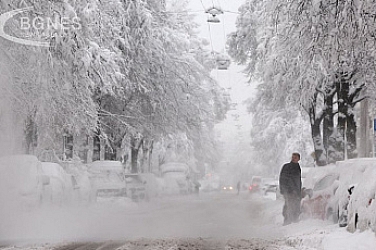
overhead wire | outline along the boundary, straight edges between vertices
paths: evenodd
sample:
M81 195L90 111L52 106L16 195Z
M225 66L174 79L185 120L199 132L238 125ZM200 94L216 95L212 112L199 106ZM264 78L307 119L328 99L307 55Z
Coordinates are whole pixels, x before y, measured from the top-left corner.
M210 42L211 46L212 54L214 53L213 42L212 41L212 37L210 25L208 22L208 26L209 34Z
M226 45L227 37L225 25L225 17L223 16L222 20L223 28L224 42L224 53L226 53ZM219 0L218 1L219 3Z
M212 56L213 56L213 59L216 63L216 59L214 49L213 42L212 31L209 22L208 23L208 27L210 43ZM225 25L225 17L222 18L223 30L223 40L224 38L223 51L224 55L227 55L226 48L226 43L227 37ZM205 13L206 11L206 10L203 0L200 0L202 6L204 10ZM222 9L221 6L220 0L217 0L217 6L218 8ZM214 0L212 0L213 7L215 7L216 5L215 6ZM226 11L224 12L229 12L227 11ZM218 75L218 70L217 73Z
M226 59L228 59L226 47L227 37L225 21L225 17L224 14L222 20L223 28L224 44L223 52L226 57ZM228 79L226 80L230 81L231 77L230 72L231 71L227 70L227 77ZM221 8L220 0L217 0L219 8Z
M208 24L209 37L211 48L211 53L214 61L215 61L214 50L213 44L211 30L209 22ZM206 10L205 5L204 6L203 0L200 0L201 3L203 8L205 14Z
M206 10L202 0L200 0L201 3L205 13Z

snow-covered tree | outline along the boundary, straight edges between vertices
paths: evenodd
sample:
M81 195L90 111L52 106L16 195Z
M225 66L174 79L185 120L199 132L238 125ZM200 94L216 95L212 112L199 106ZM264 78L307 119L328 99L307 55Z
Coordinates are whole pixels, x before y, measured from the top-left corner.
M263 98L267 98L269 107L276 108L284 108L292 105L303 107L310 117L312 135L318 164L322 165L331 162L344 158L344 138L347 137L347 150L349 158L356 157L356 126L353 109L356 104L367 96L365 85L368 93L374 89L374 52L374 34L375 20L372 16L372 10L376 7L373 1L297 1L290 2L282 1L263 1L249 0L240 9L241 13L238 19L237 31L231 34L229 43L231 55L240 63L246 63L248 74L262 82ZM323 131L320 130L323 123Z
M43 38L51 44L49 48L26 46L7 42L3 45L22 67L14 73L16 83L12 89L15 93L14 101L25 123L25 135L27 148L42 150L46 148L59 148L56 138L65 133L99 138L101 142L101 160L104 156L104 147L111 157L124 153L124 146L130 148L133 171L137 171L137 162L151 152L154 141L166 135L184 133L188 136L190 141L200 144L211 144L213 138L201 135L210 131L214 123L223 118L228 106L228 98L210 76L210 54L204 47L204 43L194 32L195 24L181 12L167 11L164 3L152 0L123 1L113 0L102 1L94 0L81 1L69 0L59 1L23 1L39 15L62 18L79 21L79 23L68 23L69 29L60 28L42 31L31 28L30 33L35 35L35 39ZM16 9L15 1L1 1L4 10ZM142 158L137 154L141 148L143 153ZM202 152L201 157L209 155Z

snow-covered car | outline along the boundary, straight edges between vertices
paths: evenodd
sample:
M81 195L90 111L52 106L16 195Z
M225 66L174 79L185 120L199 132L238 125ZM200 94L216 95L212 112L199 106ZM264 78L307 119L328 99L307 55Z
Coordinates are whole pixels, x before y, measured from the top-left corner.
M340 227L346 227L348 224L348 205L350 201L350 199L356 185L350 185L347 191L348 191L348 196L347 203L344 201L341 202L342 206L342 209L340 209L339 202L337 202L338 206L338 223ZM336 194L338 192L338 188L337 190Z
M333 210L334 195L337 189L339 184L338 179L338 174L334 172L327 172L315 181L312 188L303 187L302 190L301 213L301 218L329 219L331 219L337 222L337 211Z
M166 163L160 166L162 177L164 181L164 193L167 194L188 194L189 192L189 167L187 164L178 162L169 162L171 163Z
M134 201L139 201L144 200L147 198L146 191L146 184L147 184L146 180L144 180L140 174L125 174L126 190L126 195Z
M0 198L2 205L11 204L27 209L35 208L46 202L48 194L46 190L50 183L50 178L43 173L41 163L34 155L13 155L11 156L5 156L0 158Z
M373 166L369 166L365 169L362 180L354 189L349 201L348 210L348 231L353 232L357 229L363 231L370 228L376 230L376 206L375 202L376 182L376 164Z
M73 204L80 202L81 197L80 192L80 188L78 184L77 180L75 176L66 172L65 170L60 164L51 162L41 162L43 173L50 177L50 182L49 190L50 194L50 200L52 204L61 206L62 205Z
M78 195L78 202L84 205L87 204L91 203L91 201L95 200L95 191L92 186L89 173L86 165L79 161L61 161L60 163L68 174L72 176L71 177L72 185L79 191L77 195Z
M210 181L206 179L202 179L204 180L200 180L200 184L201 184L200 190L204 192L208 192L215 191L220 189L220 185L218 183L218 187L213 185L214 184Z
M50 183L48 191L49 193L49 199L50 203L56 205L61 206L69 200L70 201L73 195L73 190L70 189L68 180L68 176L64 170L59 164L50 162L42 162L41 164L42 170L45 175L49 176L50 180Z
M221 190L220 178L219 175L215 174L207 174L209 175L205 175L204 178L199 181L200 185L201 183L200 191L207 192L217 191ZM248 187L249 186L245 187L248 188Z
M162 195L162 186L161 182L163 182L163 180L161 180L161 178L156 177L156 175L152 173L139 173L140 179L144 182L146 190L145 191L146 199L148 200L158 196Z
M350 199L352 192L357 185L362 182L364 177L364 173L367 167L371 166L375 163L375 159L371 158L359 158L355 159L351 159L344 161L338 161L336 164L336 172L339 173L339 186L335 194L336 204L336 208L334 205L333 208L338 210L338 222L340 227L345 227L348 223L348 207Z
M96 195L95 196L97 200L99 196L101 198L126 197L126 183L124 177L125 171L124 173L124 168L121 162L117 161L96 161L88 164L88 170L90 174L91 178L92 185Z

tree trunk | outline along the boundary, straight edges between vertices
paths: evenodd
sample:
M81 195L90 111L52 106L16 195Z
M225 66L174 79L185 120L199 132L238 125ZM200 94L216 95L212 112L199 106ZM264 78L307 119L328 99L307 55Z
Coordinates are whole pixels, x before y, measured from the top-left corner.
M336 151L337 149L336 157L336 161L344 160L345 158L345 132L346 134L348 108L349 100L348 101L349 95L349 81L343 77L343 74L339 74L340 79L338 80L336 84L337 88L338 110L337 136Z
M316 120L314 124L311 124L311 133L312 135L315 152L315 156L316 164L319 166L323 166L327 164L327 160L325 151L322 140L320 128L320 122L316 122Z
M136 139L135 136L131 136L131 173L138 173L138 158L139 150L143 142L143 140L141 139Z
M34 120L35 115L28 115L25 122L25 131L24 129L25 135L25 150L26 154L33 154L37 145L38 140L37 125L35 122L35 118Z
M148 166L147 164L148 162L149 148L147 144L149 143L144 142L142 148L142 154L141 161L140 163L142 172L147 172L148 170Z
M333 155L334 147L333 143L334 129L334 124L333 103L333 94L330 93L332 89L328 89L328 90L325 97L325 106L326 106L323 124L323 143L328 163L332 163L336 161L329 156Z
M317 165L319 166L323 166L327 164L327 159L326 154L321 135L321 132L320 125L322 121L323 117L316 117L315 104L316 106L316 97L314 102L313 100L313 102L311 107L309 110L309 114L311 126L311 133L313 141L315 153L315 160Z
M151 172L151 155L153 144L153 140L151 139L145 140L144 138L142 146L142 152L141 165L140 163L143 172Z
M149 149L148 164L148 172L151 173L152 173L152 157L154 142L154 140L151 140L150 149Z
M360 103L361 107L360 122L360 127L359 125L360 131L360 141L364 143L360 143L359 148L359 157L369 157L371 156L370 152L373 150L371 150L370 135L370 120L368 114L369 110L368 105L368 99L366 99Z
M88 136L88 146L87 157L86 161L87 163L91 163L93 160L94 144L94 138L92 136Z
M356 133L357 127L356 129L356 124L353 112L349 112L347 116L347 128L346 132L347 142L347 155L349 159L356 158L357 158L358 154L357 152ZM363 142L363 143L367 144L367 140Z
M351 74L346 73L342 73L340 79L337 83L338 107L338 146L340 147L338 151L342 151L343 152L343 156L338 158L337 160L342 160L346 157L351 159L357 157L357 153L356 146L357 148L356 137L356 123L353 111L354 105L350 99L350 82ZM346 137L346 146L345 143L345 135ZM345 152L348 154L344 156Z

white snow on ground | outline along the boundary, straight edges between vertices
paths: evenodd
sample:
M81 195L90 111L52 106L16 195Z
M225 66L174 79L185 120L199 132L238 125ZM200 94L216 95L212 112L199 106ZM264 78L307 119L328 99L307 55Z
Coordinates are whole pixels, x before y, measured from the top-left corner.
M120 203L114 202L110 204L100 203L88 207L72 208L62 208L55 210L43 209L37 212L30 213L14 213L8 212L0 214L0 242L13 241L36 243L31 247L22 246L17 249L51 249L55 246L77 241L102 241L113 240L134 241L138 244L152 240L166 242L164 243L153 243L146 249L177 249L175 240L191 238L196 240L200 238L218 240L224 243L226 250L235 249L265 249L279 249L283 250L296 249L360 250L365 249L376 249L376 238L374 233L370 231L351 233L327 221L315 220L306 220L286 226L282 226L283 218L281 214L283 200L266 199L261 196L244 194L238 196L234 193L203 194L199 197L192 196L186 197L170 197L146 203L135 204L130 202ZM119 249L132 249L125 246ZM161 248L161 244L165 244L165 248ZM46 242L50 245L42 245Z

